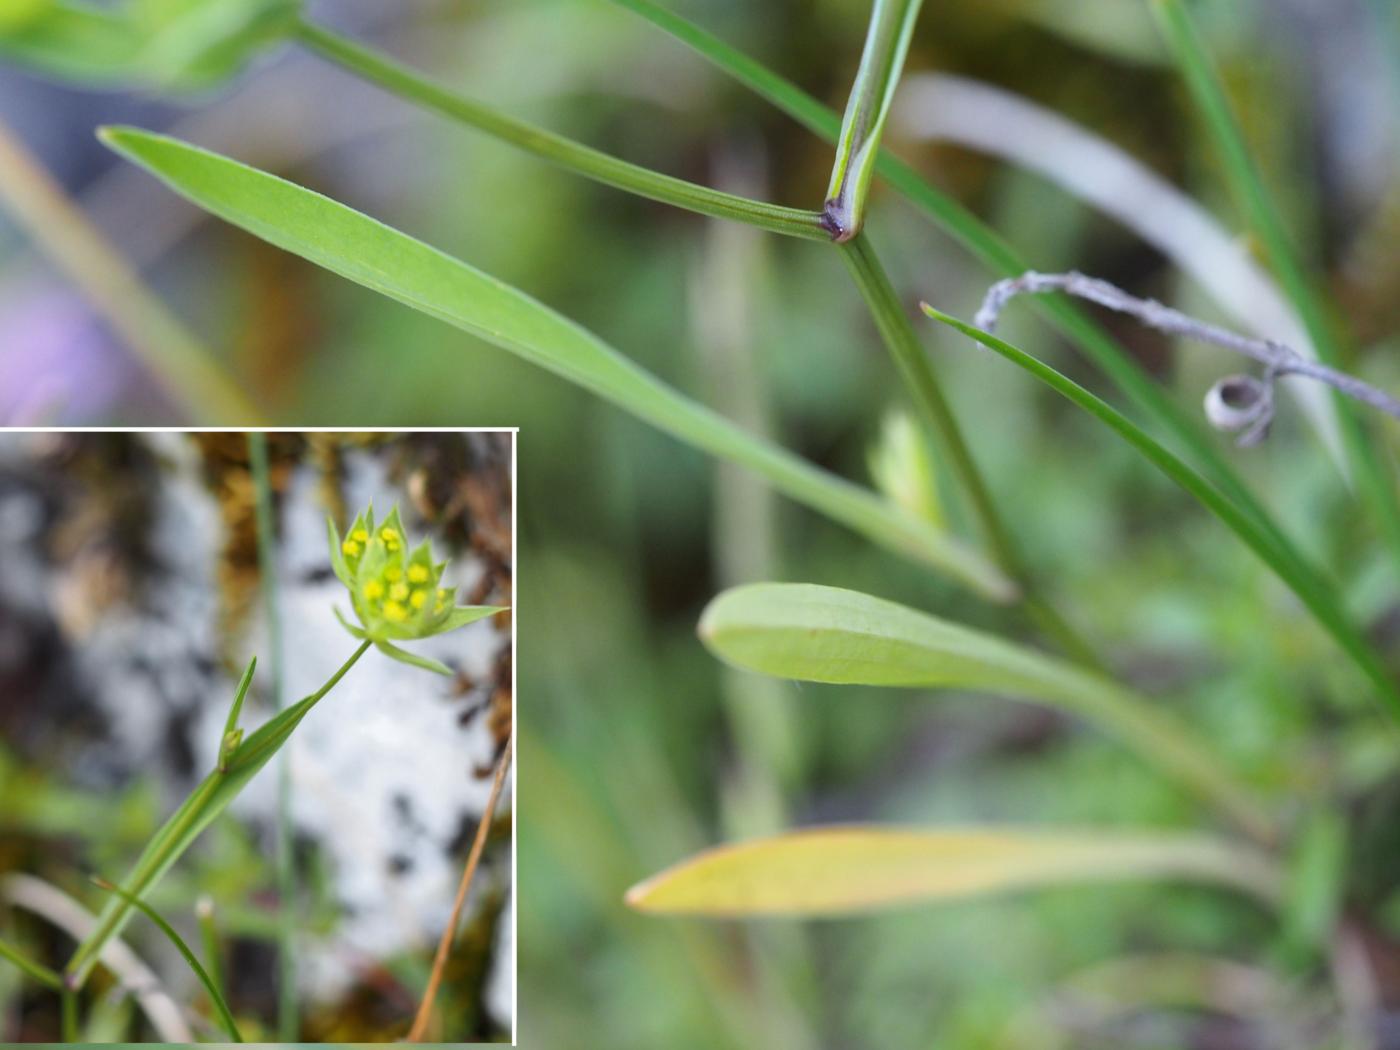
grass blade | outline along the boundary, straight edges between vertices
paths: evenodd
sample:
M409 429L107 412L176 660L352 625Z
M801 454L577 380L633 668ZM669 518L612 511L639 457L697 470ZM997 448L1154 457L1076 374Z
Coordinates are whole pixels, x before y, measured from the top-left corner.
M899 80L922 0L874 0L860 65L850 93L836 147L836 155L821 221L837 242L847 242L856 236L863 226L866 199L875 168L882 133Z
M1278 895L1280 875L1267 857L1240 844L1192 835L974 827L925 830L871 826L841 826L798 831L704 851L630 889L625 900L640 912L718 917L838 917L915 904L964 900L1016 890L1146 879L1199 881L1237 889L1271 905Z
M222 1026L235 1042L244 1042L222 993L186 943L168 922L147 904L106 880L94 877L93 881L97 886L114 894L147 916L165 935L177 949L205 988L219 1015Z
M16 949L5 942L0 940L0 957L10 962L36 981L54 990L60 990L64 987L62 979L57 973L37 962L29 959Z
M1301 264L1277 210L1253 160L1202 39L1181 0L1152 0L1151 6L1224 163L1223 167L1233 192L1262 243L1274 271L1301 318L1322 363L1342 369L1346 363L1339 331L1321 295ZM1351 402L1334 392L1333 401L1351 468L1391 549L1392 555L1400 563L1400 506L1395 489L1393 472L1384 468Z
M299 40L313 52L403 98L493 136L569 171L619 189L708 216L739 221L773 232L816 240L827 240L820 214L745 198L665 175L614 157L554 133L507 116L429 80L410 69L310 22L302 22L297 29Z
M963 543L863 489L815 467L779 447L756 438L651 376L581 327L515 289L423 243L336 202L284 180L173 139L129 129L105 129L103 139L125 157L155 173L178 192L227 221L353 281L489 341L567 379L699 449L753 469L786 495L848 526L877 543L927 563L992 600L1007 600L1016 590L1001 572Z
M1184 462L1110 405L1030 355L993 336L924 304L925 313L1007 358L1110 427L1167 476L1193 496L1233 531L1298 597L1374 685L1388 713L1400 720L1400 695L1385 664L1335 600L1331 588L1304 565L1289 559L1266 530Z
M700 620L699 633L706 646L733 666L784 678L827 683L903 687L950 687L1025 697L1083 717L1121 739L1150 762L1225 812L1256 838L1266 841L1272 837L1272 821L1247 789L1189 731L1141 697L1107 679L989 635L859 592L805 584L756 584L726 591L711 602Z

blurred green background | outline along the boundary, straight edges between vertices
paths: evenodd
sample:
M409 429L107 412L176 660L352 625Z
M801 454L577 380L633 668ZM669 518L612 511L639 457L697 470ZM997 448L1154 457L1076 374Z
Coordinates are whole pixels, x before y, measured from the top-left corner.
M865 482L886 414L905 405L897 377L834 252L685 215L578 179L377 92L293 49L276 50L232 81L193 94L85 89L13 68L0 72L0 117L276 420L294 424L520 426L520 973L522 1045L715 1046L1287 1046L1332 1007L1326 954L1287 952L1261 913L1208 890L1100 887L831 923L704 923L640 918L621 905L629 884L716 840L841 819L1199 826L1196 806L1101 737L1054 715L988 698L801 686L726 673L693 637L700 608L722 586L754 579L804 580L862 589L980 626L1019 632L1021 626L530 366L208 219L100 149L93 127L118 120L163 129L270 169L364 210L532 293L679 387L830 468ZM1123 676L1188 717L1260 790L1296 815L1324 806L1352 826L1346 889L1382 999L1400 995L1396 751L1359 678L1277 582L1214 521L1103 430L999 359L918 322L972 445L1042 581ZM666 173L791 205L817 207L830 167L830 149L641 21L605 2L361 2L313 5L311 13L500 108ZM1360 351L1351 368L1384 388L1400 382L1400 14L1388 0L1194 4L1264 173ZM906 72L955 73L1001 87L1075 120L1197 199L1234 238L1244 229L1214 154L1144 3L1125 0L926 2ZM16 228L0 229L0 410L33 422L178 422L140 368ZM896 119L887 141L1006 236L1038 270L1079 269L1222 321L1230 314L1155 248L1040 176L963 147L916 142ZM1296 406L1285 402L1269 442L1251 452L1218 445L1309 553L1339 577L1348 603L1390 654L1400 626L1396 579L1336 464ZM859 57L867 4L693 0L673 6L840 110ZM992 278L959 247L877 183L870 229L901 294L970 319ZM1191 413L1208 387L1239 363L1104 319ZM1103 379L1024 307L1011 308L1006 335L1097 391ZM1377 1030L1400 1045L1388 1013Z

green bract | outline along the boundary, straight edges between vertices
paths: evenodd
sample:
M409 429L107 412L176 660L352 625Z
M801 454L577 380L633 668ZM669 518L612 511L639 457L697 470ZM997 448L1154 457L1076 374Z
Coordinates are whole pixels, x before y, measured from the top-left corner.
M427 539L411 550L396 506L383 522L376 522L372 505L358 516L343 537L331 519L327 521L332 568L350 592L351 603L360 626L350 623L337 608L336 615L354 637L374 643L382 652L402 662L447 674L453 672L442 663L406 652L391 642L420 639L443 633L501 611L501 606L455 606L453 590L440 585L447 562L435 562Z

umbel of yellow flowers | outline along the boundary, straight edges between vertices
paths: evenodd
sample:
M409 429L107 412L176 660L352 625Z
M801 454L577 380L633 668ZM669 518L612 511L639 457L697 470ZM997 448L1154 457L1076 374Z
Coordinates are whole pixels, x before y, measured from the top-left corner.
M453 591L440 585L447 562L435 562L427 539L411 550L396 506L383 522L376 522L372 505L358 516L343 537L332 520L327 521L332 568L349 591L352 608L360 625L351 624L336 608L336 615L352 636L372 642L383 652L397 660L447 674L452 671L440 662L406 652L392 642L420 639L443 633L501 611L501 606L455 606Z

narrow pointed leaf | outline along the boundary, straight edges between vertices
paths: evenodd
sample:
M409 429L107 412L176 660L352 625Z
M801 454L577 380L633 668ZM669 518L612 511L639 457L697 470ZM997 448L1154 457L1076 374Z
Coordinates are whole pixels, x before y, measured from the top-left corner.
M234 699L224 729L224 739L238 727L238 722L243 704L250 687L257 665L257 657L253 655L237 686Z
M1151 6L1223 162L1221 166L1252 227L1260 239L1274 271L1304 323L1320 360L1335 367L1342 367L1348 355L1322 292L1299 258L1270 193L1253 158L1203 40L1182 0L1152 0ZM1391 466L1376 453L1382 442L1370 438L1353 401L1333 390L1332 399L1353 474L1382 529L1393 559L1400 560L1400 503Z
M1270 838L1271 822L1248 790L1188 730L1147 701L1111 681L989 635L858 592L814 585L758 583L724 592L710 603L700 620L699 635L711 650L733 666L785 678L817 682L910 687L947 687L1005 694L1037 701L1083 717L1118 737L1149 761L1219 807L1258 838Z
M992 600L1009 600L1016 590L1001 572L967 546L870 493L748 433L666 385L611 349L594 335L517 290L425 244L334 201L279 178L175 140L130 129L104 129L102 138L123 156L155 173L179 193L224 219L347 278L469 332L560 375L709 454L747 466L790 497L858 531L874 541L932 565Z
M114 894L147 916L161 931L180 953L208 993L225 1031L236 1042L244 1042L225 999L221 991L184 940L167 921L149 905L118 887L104 880L93 879L98 886Z
M815 240L826 239L820 214L730 194L668 175L617 158L540 127L524 123L431 80L410 69L318 25L303 21L298 28L300 41L317 54L411 102L483 132L574 173L624 191L712 217L743 222L774 232Z
M1011 361L1105 424L1230 528L1296 595L1375 686L1380 699L1393 717L1400 719L1400 692L1383 662L1336 601L1330 587L1303 564L1294 561L1277 544L1272 534L1180 459L1113 407L1039 360L1000 339L924 304L922 309L930 317L949 326Z
M1250 848L1225 841L1192 835L976 827L927 830L872 826L844 826L799 831L704 851L632 888L626 903L643 912L721 917L781 916L800 917L839 917L901 906L963 900L1011 891L1134 880L1187 880L1223 885L1272 902L1278 893L1279 877L1270 860Z
M0 959L7 960L33 979L52 989L58 990L63 988L63 981L59 975L42 964L32 960L4 941L0 941Z

